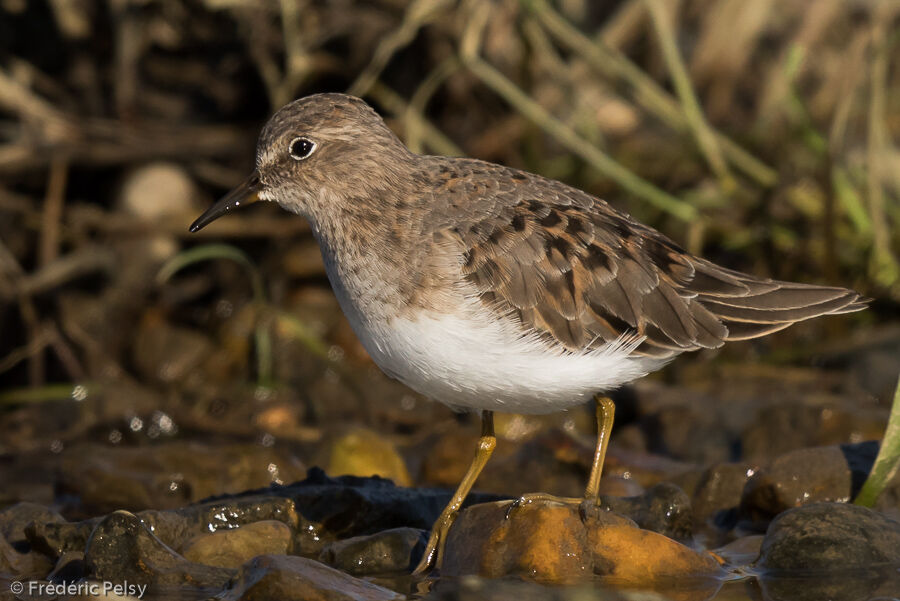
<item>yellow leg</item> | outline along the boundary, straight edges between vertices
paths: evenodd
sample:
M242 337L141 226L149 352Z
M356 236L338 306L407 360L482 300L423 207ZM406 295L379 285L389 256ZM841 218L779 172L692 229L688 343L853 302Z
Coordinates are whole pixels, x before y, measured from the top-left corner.
M598 502L599 492L599 485L601 477L614 420L615 406L611 398L595 396L598 433L597 443L590 476L585 491L585 500Z
M506 514L507 520L513 511L522 505L537 502L551 502L569 505L571 504L580 505L585 512L599 504L599 485L614 419L615 405L611 399L597 395L595 397L598 432L597 444L595 452L591 471L585 491L584 499L561 497L545 493L531 493L523 495L517 499L508 507Z
M490 457L496 445L496 440L494 432L493 411L482 411L482 432L478 444L476 455L452 498L438 518L433 527L423 556L420 562L413 572L414 575L421 575L434 567L446 541L446 534L453 522L461 506Z

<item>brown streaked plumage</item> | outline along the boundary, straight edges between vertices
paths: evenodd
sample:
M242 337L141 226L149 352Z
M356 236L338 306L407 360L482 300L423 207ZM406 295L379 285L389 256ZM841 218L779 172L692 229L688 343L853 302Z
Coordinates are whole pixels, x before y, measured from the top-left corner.
M439 205L460 207L451 197L476 191L472 198L491 207L490 214L473 219L458 218L438 234L459 240L465 277L477 286L485 303L498 311L515 313L523 328L536 331L551 344L576 352L614 341L630 331L646 337L634 353L659 358L670 358L684 351L718 347L728 341L750 339L780 330L798 321L824 315L850 312L865 308L858 294L848 289L777 281L729 270L688 253L661 233L637 222L600 199L556 181L483 162L461 159L432 159L451 174L434 195Z
M493 410L540 414L570 407L592 395L641 377L681 353L765 335L811 317L861 310L866 302L849 289L774 281L730 270L689 254L659 232L641 224L597 198L559 182L506 167L472 159L422 156L410 152L363 100L339 94L321 94L294 101L277 112L263 129L257 148L257 171L239 188L214 205L190 227L194 232L243 202L268 199L308 219L322 251L327 273L343 310L367 351L384 371L426 395L454 407L482 410L482 432L475 460L433 529L418 574L435 564L441 541L494 447ZM598 504L598 487L614 412L611 400L597 397L598 442L584 501Z

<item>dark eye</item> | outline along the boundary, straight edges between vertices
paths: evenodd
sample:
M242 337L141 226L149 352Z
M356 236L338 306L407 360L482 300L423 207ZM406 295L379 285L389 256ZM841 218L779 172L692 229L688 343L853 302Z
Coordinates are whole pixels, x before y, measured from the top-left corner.
M304 137L299 137L292 140L290 144L289 151L292 158L299 161L309 157L312 154L316 147L316 143Z

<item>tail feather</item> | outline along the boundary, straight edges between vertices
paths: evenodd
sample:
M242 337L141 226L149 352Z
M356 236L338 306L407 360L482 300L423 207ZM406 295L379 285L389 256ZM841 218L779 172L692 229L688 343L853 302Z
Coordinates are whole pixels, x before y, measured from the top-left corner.
M698 274L703 274L702 278L694 281L686 287L696 294L695 300L722 322L728 329L725 341L745 340L763 336L785 328L797 322L821 316L849 313L865 309L869 300L849 289L756 278L750 275L723 268L700 259L695 265Z

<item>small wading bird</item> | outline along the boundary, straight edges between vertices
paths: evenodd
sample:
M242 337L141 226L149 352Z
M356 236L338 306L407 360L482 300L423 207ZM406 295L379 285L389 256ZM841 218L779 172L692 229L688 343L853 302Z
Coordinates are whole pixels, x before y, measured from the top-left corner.
M808 318L863 310L865 301L849 289L776 281L729 270L690 254L663 235L610 206L607 202L554 180L480 160L412 154L363 100L342 94L318 94L292 102L276 112L260 133L254 172L246 182L212 206L190 228L193 233L238 206L261 198L308 219L323 256L327 275L342 308L364 347L383 371L422 394L458 410L480 410L483 426L475 457L461 484L433 527L418 573L433 567L448 528L494 448L493 411L544 414L565 409L656 370L681 353L766 335ZM598 441L584 500L561 501L595 503L614 411L612 400L597 396Z

